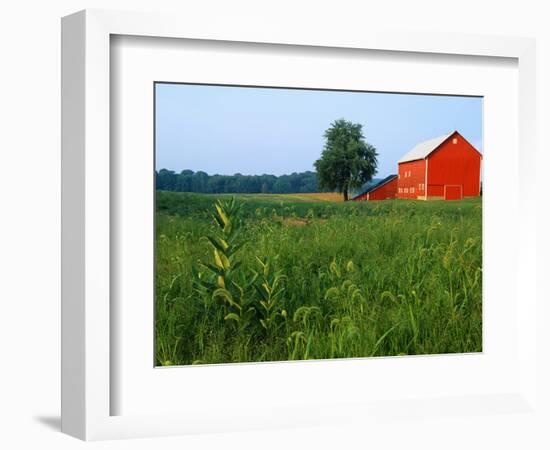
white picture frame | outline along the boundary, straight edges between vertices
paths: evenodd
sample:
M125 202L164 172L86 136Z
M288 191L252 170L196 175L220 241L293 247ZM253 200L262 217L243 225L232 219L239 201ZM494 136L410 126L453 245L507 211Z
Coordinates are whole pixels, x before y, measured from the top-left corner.
M190 18L167 15L88 10L65 17L62 22L62 305L62 431L85 440L155 436L203 432L242 430L339 422L360 423L380 416L387 420L403 420L393 412L396 401L404 403L411 416L428 411L427 416L497 414L505 410L520 414L536 415L543 406L537 400L536 334L537 308L535 257L536 247L533 173L536 167L535 140L535 44L533 39L483 36L353 31L346 33L315 35L304 30L300 32L264 29L256 24L235 29L229 23L209 27ZM117 324L113 323L110 299L113 289L111 276L112 238L112 186L119 181L112 170L110 150L112 143L110 112L113 100L111 88L111 39L112 35L185 39L220 42L293 45L303 49L328 48L335 52L353 49L386 52L405 52L411 55L446 55L509 58L518 61L518 135L519 139L517 193L518 233L511 244L519 262L517 269L517 320L513 331L520 365L512 390L459 397L421 394L421 398L400 397L367 401L315 404L309 400L300 407L282 403L263 410L252 411L253 402L246 407L218 404L219 413L190 410L166 413L152 412L112 415L114 391L122 388L112 378L113 359L118 356L112 346ZM317 370L307 363L296 363L291 369L296 373ZM353 361L338 365L335 371L352 370L363 362ZM277 370L278 365L256 365L264 372ZM398 371L400 361L389 363Z

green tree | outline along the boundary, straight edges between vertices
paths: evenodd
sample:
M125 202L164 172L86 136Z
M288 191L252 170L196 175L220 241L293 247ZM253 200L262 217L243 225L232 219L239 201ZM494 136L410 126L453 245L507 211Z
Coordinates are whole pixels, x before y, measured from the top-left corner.
M239 173L232 175L210 175L202 171L183 170L178 174L171 170L162 169L156 173L156 189L160 190L184 192L209 193L280 193L317 192L317 177L315 172L309 171L278 176L266 174L258 175L243 175Z
M365 141L361 124L355 124L350 121L340 119L333 122L324 134L326 141L321 157L314 164L317 172L318 184L321 189L336 190L342 194L347 202L349 190L360 188L365 182L369 182L376 173L378 163L377 159L378 155L374 146Z
M290 193L291 191L291 186L288 175L278 176L276 183L275 181L274 186L273 188L275 193Z
M156 175L156 188L160 190L175 190L177 181L177 176L175 172L170 170L165 169L161 169Z

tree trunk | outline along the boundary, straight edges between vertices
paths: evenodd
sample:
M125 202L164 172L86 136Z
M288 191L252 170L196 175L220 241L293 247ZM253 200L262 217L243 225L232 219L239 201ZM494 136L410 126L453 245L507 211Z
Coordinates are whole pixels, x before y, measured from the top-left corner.
M344 201L348 201L348 191L346 187L343 191L344 199Z

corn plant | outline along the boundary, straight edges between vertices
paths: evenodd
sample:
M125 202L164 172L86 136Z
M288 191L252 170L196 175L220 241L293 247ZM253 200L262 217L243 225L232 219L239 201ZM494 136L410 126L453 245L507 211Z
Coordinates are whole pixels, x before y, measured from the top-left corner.
M238 205L233 197L227 201L218 199L215 205L215 212L212 217L216 226L216 234L204 237L212 248L212 255L213 263L200 263L205 271L197 274L196 289L206 298L222 306L225 311L224 320L237 324L239 329L246 327L255 312L251 299L246 292L253 283L253 279L249 282L239 282L238 272L241 262L237 260L236 255L243 244L237 241L241 231L241 222L239 216L240 205Z

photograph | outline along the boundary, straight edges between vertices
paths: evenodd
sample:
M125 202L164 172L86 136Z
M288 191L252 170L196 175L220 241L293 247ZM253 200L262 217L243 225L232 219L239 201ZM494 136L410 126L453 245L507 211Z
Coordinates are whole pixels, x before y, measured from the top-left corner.
M155 235L154 298L155 366L251 363L469 353L482 352L482 291L483 97L477 96L161 82L154 82Z

